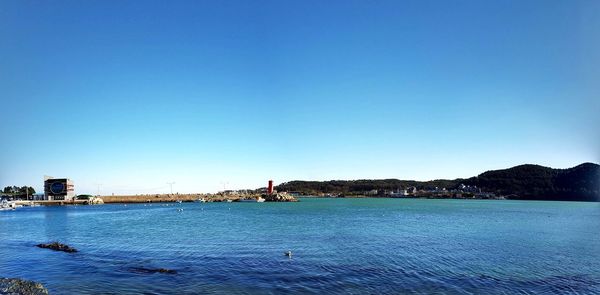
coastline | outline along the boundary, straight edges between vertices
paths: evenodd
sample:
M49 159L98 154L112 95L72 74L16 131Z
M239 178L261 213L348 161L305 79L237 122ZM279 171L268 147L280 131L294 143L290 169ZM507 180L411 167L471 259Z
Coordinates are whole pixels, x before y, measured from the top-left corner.
M218 194L148 194L144 195L116 195L95 197L91 200L30 200L26 201L22 200L11 201L17 207L26 206L53 206L76 205L91 205L114 204L143 203L164 203L187 202L237 202L251 200L258 200L261 202L298 202L298 199L293 196L285 194L232 194L228 195Z
M305 198L309 199L314 198L337 199L406 199L451 200L483 200L500 201L504 200L521 201L563 201L561 200L548 200L516 198L495 197L491 198L479 197L462 198L443 196L404 196L400 197L394 196L380 196L358 195L335 196L313 195L287 195L283 197L280 195L274 195L270 197L263 195L228 195L224 196L216 194L154 194L150 195L126 195L102 196L98 198L104 201L97 204L91 204L85 200L61 201L57 200L51 201L13 201L22 206L60 206L116 204L166 203L175 203L180 202L184 203L199 202L199 199L203 199L205 203L218 202L241 202L245 199L252 199L256 197L266 198L264 202L300 202L301 199ZM590 202L584 201L574 200L569 202Z
M244 199L249 199L264 198L266 202L295 202L299 201L293 196L284 194L274 194L270 195L264 194L233 194L229 195L219 194L147 194L145 195L122 195L100 196L105 204L116 203L150 203L183 202L197 202L201 200L205 202L237 202Z

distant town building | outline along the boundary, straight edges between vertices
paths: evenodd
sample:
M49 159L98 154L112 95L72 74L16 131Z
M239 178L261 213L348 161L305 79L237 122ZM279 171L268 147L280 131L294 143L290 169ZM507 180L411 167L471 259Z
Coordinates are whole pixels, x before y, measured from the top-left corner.
M74 186L73 182L67 178L47 178L44 182L44 196L46 200L58 200L71 201L75 197Z
M460 184L458 188L460 190L458 191L473 193L480 193L481 191L481 189L476 186L472 186L468 185Z
M417 193L417 191L418 191L416 187L410 187L407 189L407 193L410 195L413 195Z
M403 197L408 195L408 193L406 189L396 189L398 190L394 191L393 190L387 194L391 197Z
M33 194L31 198L33 200L39 201L40 200L46 200L45 194L43 193L35 193L37 194Z

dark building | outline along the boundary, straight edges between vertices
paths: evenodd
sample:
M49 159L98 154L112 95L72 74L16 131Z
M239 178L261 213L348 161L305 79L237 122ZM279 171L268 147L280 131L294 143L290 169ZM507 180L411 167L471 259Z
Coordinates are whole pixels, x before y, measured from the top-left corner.
M49 178L44 181L44 194L46 200L62 200L69 201L73 200L75 195L73 182L69 179L65 178Z

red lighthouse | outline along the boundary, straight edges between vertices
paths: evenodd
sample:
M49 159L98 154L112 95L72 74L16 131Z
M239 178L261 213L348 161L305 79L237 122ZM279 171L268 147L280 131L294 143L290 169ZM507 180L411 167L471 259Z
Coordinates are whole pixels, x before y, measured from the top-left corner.
M271 195L273 192L273 180L269 180L268 183L267 194Z

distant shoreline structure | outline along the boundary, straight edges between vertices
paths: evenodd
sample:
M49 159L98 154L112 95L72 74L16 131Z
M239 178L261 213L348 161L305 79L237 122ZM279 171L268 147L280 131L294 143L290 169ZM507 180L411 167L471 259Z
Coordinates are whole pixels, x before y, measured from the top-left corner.
M113 203L154 203L177 202L236 202L246 200L262 198L267 202L294 202L298 201L294 196L287 194L280 193L272 194L228 194L218 193L216 194L152 194L130 195L123 195L101 196L100 197L106 204Z
M295 202L301 196L363 198L418 198L441 199L496 199L574 201L600 201L600 165L592 163L584 163L572 168L564 169L555 169L538 165L525 164L506 169L487 171L475 177L465 179L421 181L390 179L368 180L292 181L273 186L273 181L269 180L267 187L242 190L225 190L215 194L205 193L183 194L150 194L94 196L90 195L79 195L74 198L38 200L34 198L28 198L22 201L15 195L2 195L3 199L15 200L25 205L52 205L122 203L192 202L196 201L209 202L236 202L241 200L264 199L268 202Z

